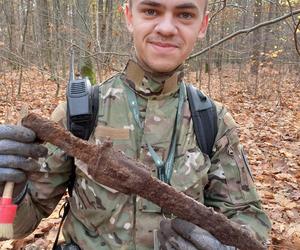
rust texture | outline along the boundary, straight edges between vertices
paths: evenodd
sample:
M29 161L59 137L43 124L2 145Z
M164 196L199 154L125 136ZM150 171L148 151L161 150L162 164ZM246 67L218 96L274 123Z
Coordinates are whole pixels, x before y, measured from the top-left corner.
M191 222L210 232L219 240L224 244L234 246L243 250L261 250L266 248L258 241L243 227L229 220L222 214L216 212L211 208L206 207L198 202L182 193L178 192L172 187L151 176L144 165L134 160L127 157L122 153L113 149L111 142L106 142L100 145L91 144L74 136L54 122L34 114L29 114L27 117L23 118L22 123L25 127L32 129L42 141L45 141L57 146L63 150L68 154L79 159L88 165L88 172L97 182L127 194L136 194L156 204L180 218Z

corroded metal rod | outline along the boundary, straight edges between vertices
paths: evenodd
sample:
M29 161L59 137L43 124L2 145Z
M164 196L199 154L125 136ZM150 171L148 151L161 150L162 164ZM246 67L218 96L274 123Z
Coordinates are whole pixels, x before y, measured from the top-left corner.
M88 165L88 172L97 182L127 194L136 194L158 205L164 209L180 218L191 222L210 232L219 240L224 244L236 247L243 250L262 250L266 248L258 241L244 228L240 225L229 220L222 214L216 212L211 208L205 206L168 185L151 176L143 164L127 157L121 152L114 150L111 142L106 142L100 145L96 145L89 143L74 136L57 124L47 119L41 117L35 114L29 114L27 117L23 118L22 123L25 127L32 129L37 135L38 138L57 146L63 150L68 154L84 162Z

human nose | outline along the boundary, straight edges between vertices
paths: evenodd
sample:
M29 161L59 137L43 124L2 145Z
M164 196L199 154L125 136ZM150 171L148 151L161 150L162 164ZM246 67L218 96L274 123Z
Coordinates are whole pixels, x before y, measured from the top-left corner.
M166 15L162 17L162 18L157 25L155 29L156 32L164 36L171 36L176 34L177 32L177 28L173 19L171 15Z

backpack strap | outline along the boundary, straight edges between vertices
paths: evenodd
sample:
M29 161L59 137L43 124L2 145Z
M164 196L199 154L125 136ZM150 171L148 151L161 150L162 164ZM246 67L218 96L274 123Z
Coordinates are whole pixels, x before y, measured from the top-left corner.
M97 85L93 87L92 96L92 115L91 120L87 121L83 121L77 120L72 122L71 120L69 123L69 131L76 136L82 139L87 140L88 140L95 127L97 123L97 117L99 106L99 85ZM74 160L74 157L68 157L71 161L72 168L68 186L68 193L71 198L72 194L72 193L75 182L76 176L76 168ZM69 115L67 112L68 116L68 120L70 120Z
M99 85L93 86L92 97L92 116L90 120L81 121L80 119L75 121L71 121L69 113L69 110L67 110L67 114L68 128L70 132L81 139L88 140L92 132L97 124L97 118L99 107L99 91L100 93ZM58 232L55 239L52 250L58 249L58 241L61 228L66 217L70 209L70 205L68 199L63 205L59 214L61 218L59 227ZM68 156L68 160L70 160L71 168L71 173L67 187L69 196L72 197L72 194L75 183L76 177L76 168L74 160L74 157Z
M206 154L211 158L213 154L212 151L216 136L218 131L217 120L217 114L216 107L213 101L199 90L191 85L187 85L186 90L187 88L187 94L191 113L193 122L194 130L196 137L197 143L202 152Z

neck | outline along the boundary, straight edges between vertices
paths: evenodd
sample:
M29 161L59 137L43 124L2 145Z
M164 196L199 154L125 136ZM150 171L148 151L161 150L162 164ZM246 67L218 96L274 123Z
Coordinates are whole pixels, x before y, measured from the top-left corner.
M159 72L153 71L150 67L137 57L135 57L135 59L139 66L145 71L145 75L150 78L156 81L157 82L163 82L172 76L177 71L181 71L182 69L182 65L179 66L172 71L168 72Z

